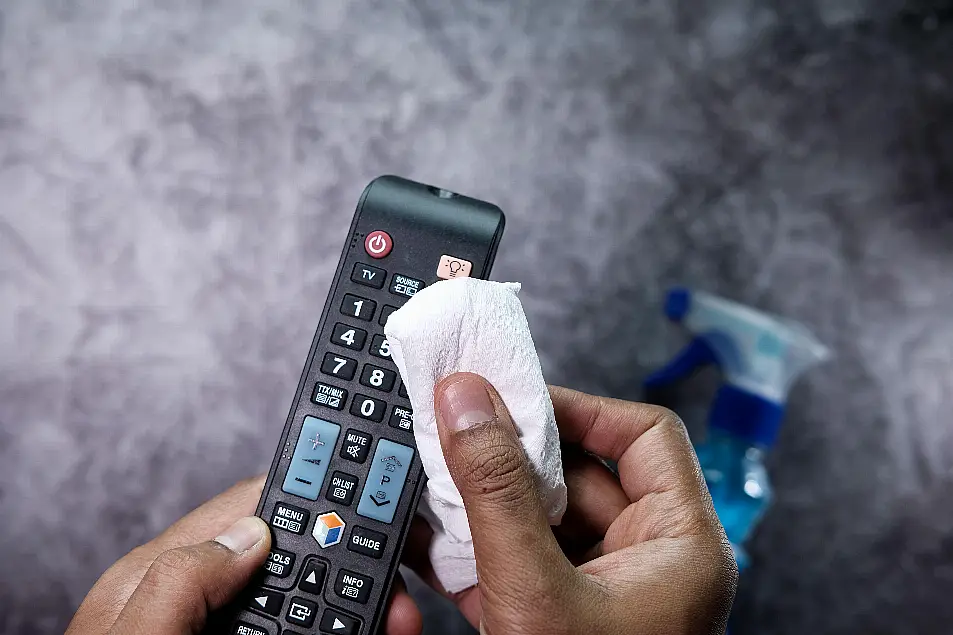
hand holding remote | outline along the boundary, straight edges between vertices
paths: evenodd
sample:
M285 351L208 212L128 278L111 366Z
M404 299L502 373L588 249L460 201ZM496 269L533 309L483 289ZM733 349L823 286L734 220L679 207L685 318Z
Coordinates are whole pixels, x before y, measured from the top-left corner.
M531 471L506 408L492 386L476 375L458 373L437 384L435 399L440 436L448 465L466 506L474 542L479 584L453 598L468 619L486 635L553 633L723 633L734 594L737 573L728 542L715 513L683 424L673 413L662 408L587 395L562 388L550 389L564 443L569 506L561 527L550 528L537 496ZM439 587L421 559L410 563L432 584ZM591 454L618 462L619 479ZM419 525L416 548L407 559L421 554Z
M210 611L219 608L230 601L244 589L253 575L259 571L269 553L271 542L268 526L253 514L265 481L264 476L241 482L182 518L155 539L135 549L111 566L96 583L78 610L67 630L67 635L130 635L134 633L148 633L156 635L182 635L201 632ZM398 583L389 608L386 635L418 635L421 629L421 617L414 603L402 585Z

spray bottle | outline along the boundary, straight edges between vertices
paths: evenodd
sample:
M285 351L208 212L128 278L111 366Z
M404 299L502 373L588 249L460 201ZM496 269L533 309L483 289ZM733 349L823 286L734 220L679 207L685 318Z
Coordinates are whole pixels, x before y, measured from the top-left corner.
M709 413L707 439L695 447L717 512L734 550L739 569L747 564L743 544L771 501L772 491L764 463L765 455L775 443L783 418L788 392L799 376L809 368L828 359L830 351L801 325L706 293L676 287L668 292L665 313L670 320L684 325L694 338L669 364L645 378L645 389L652 390L685 378L702 366L716 364L723 372L723 381Z

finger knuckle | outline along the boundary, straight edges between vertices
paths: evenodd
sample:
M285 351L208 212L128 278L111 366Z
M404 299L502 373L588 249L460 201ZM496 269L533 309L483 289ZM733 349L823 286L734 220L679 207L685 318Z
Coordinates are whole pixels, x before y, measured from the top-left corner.
M526 495L529 484L525 464L525 458L520 448L507 444L493 444L488 446L473 448L462 462L463 475L470 489L480 493L484 500L502 504L513 503Z
M181 581L189 578L189 573L199 566L199 555L191 548L178 548L162 552L154 561L147 572L144 582L161 585L171 581Z
M665 407L652 405L649 410L649 414L651 422L651 427L655 427L667 432L680 433L685 429L683 421L679 415L673 411Z

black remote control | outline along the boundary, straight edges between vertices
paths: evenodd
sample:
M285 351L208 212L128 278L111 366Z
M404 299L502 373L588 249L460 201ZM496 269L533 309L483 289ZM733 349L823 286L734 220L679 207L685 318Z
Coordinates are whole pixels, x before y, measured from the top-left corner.
M273 548L264 571L234 605L213 618L207 631L227 635L323 634L369 635L383 630L391 585L398 568L402 548L426 480L412 435L412 411L382 330L388 316L424 286L463 276L487 278L506 222L501 210L491 204L397 177L387 176L374 180L363 192L257 511L273 530Z

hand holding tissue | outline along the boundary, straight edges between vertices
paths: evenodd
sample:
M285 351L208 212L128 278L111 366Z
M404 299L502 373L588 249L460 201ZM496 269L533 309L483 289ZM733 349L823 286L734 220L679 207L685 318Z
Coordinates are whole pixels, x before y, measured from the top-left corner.
M558 431L550 397L523 309L518 297L519 283L499 283L470 278L443 281L425 288L389 317L385 329L391 352L407 390L414 412L414 435L428 482L418 510L435 531L429 554L436 576L451 594L476 585L477 579L471 532L461 497L450 475L440 446L434 409L434 386L442 379L456 372L473 372L491 382L511 413L533 471L551 525L559 525L567 504Z

